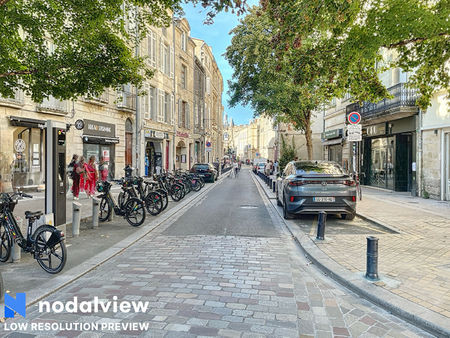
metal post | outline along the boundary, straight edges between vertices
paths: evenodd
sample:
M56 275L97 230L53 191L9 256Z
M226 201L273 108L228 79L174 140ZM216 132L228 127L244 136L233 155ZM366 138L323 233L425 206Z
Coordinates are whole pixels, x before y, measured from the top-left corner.
M94 228L98 228L99 222L99 207L100 201L99 199L94 197L93 199L92 197L92 227Z
M366 278L370 280L377 280L379 279L378 272L378 238L377 238L373 236L369 236L368 238L367 236L367 257Z
M276 181L273 181L272 184L272 188L273 192L276 192Z
M73 211L72 228L72 233L73 237L75 237L79 236L80 232L81 209L81 203L76 202L72 202Z
M320 211L319 213L318 220L317 233L316 240L324 240L325 231L326 223L327 213L323 211Z
M13 240L12 247L12 252L10 260L12 263L19 262L20 262L21 258L21 247L14 241ZM16 217L16 221L18 226L22 231L23 219L18 217ZM26 230L24 233L26 234Z

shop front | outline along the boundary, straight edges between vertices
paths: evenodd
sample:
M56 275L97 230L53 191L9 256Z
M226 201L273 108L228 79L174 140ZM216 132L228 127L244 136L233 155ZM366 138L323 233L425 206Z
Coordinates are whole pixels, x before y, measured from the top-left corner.
M115 176L115 172L117 168L115 168L115 144L119 143L119 138L115 136L115 125L96 121L89 120L85 119L84 122L85 123L82 136L83 146L83 155L87 162L92 155L98 164L102 158L105 161L108 168L108 179L113 179Z
M10 165L12 189L25 189L34 190L39 188L43 188L45 176L45 125L46 121L34 119L10 116L10 123L13 128L13 149L11 149L13 156Z
M161 131L147 129L144 131L145 141L145 176L150 176L154 174L160 174L163 167L163 158L164 140L169 138L168 134Z
M342 142L343 142L342 134L343 136L343 129L334 129L332 130L328 130L322 133L322 144L325 148L326 153L326 157L329 161L333 161L343 166L342 160L343 148Z
M416 117L412 116L407 118L365 126L363 128L363 149L362 168L364 184L396 191L411 191L415 186L415 173L416 169L415 148L415 139Z
M185 132L183 132L177 131L177 135L176 133L177 138L175 159L176 169L187 170L189 169L190 162L189 145L189 134Z

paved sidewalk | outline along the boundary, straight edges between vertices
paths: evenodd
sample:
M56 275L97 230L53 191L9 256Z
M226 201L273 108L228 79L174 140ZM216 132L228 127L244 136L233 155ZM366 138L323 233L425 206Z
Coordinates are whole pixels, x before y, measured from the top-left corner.
M423 199L404 194L364 187L362 201L358 201L357 212L359 216L390 229L394 231L375 235L379 238L379 249L378 268L380 276L380 281L373 284L383 289L404 299L427 309L441 317L436 317L437 322L445 322L444 318L450 318L450 239L450 203ZM326 235L326 241L315 241L315 234L306 233L314 247L319 249L340 266L351 272L354 276L359 275L362 280L366 269L366 234L351 233L347 233ZM274 205L275 195L266 184L261 184ZM303 219L293 220L300 230ZM402 309L407 312L411 310L406 306ZM385 297L385 301L389 302L389 297ZM313 221L317 224L317 218Z
M399 194L380 191L366 187L363 191L363 200L358 203L358 213L382 224L398 232L398 234L379 234L379 271L383 277L388 277L386 281L382 278L379 285L398 295L443 315L450 319L450 209L448 205L442 212L443 216L438 216L438 211L443 204L439 202L409 197ZM366 268L366 254L365 235L334 235L331 241L317 244L327 255L346 268L353 272L364 272Z

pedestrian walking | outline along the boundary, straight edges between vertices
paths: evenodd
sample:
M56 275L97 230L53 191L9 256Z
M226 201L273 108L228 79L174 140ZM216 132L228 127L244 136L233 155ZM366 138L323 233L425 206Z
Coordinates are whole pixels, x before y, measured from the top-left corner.
M74 200L78 200L79 196L80 188L82 188L84 183L84 156L81 156L79 162L74 162L73 179L72 192L74 197L73 198Z
M84 164L86 174L85 176L86 180L85 185L85 191L89 198L91 197L95 194L96 184L98 177L97 171L95 165L95 156L93 155L89 158L89 162Z
M79 192L79 184L80 176L78 172L77 174L77 170L78 164L77 166L78 159L78 155L74 154L71 161L68 166L68 175L71 181L71 191L73 195L73 200L78 200Z
M279 165L277 159L274 163L274 171L276 175L278 172L278 167Z
M104 160L104 156L100 157L99 168L98 168L100 175L100 180L103 182L107 181L108 173L108 162Z

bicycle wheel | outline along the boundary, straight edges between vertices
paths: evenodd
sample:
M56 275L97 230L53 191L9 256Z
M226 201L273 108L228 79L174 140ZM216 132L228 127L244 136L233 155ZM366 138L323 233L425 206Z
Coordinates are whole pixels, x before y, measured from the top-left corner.
M3 221L0 225L0 261L2 262L6 262L9 258L11 254L12 240L9 232L5 227Z
M59 237L59 230L49 225L41 225L36 231L34 235L34 250L35 258L40 266L47 272L53 274L59 273L64 268L67 257L67 252L64 239L54 243L53 239Z
M200 191L202 187L198 179L193 179L191 180L192 182L192 190L196 192Z
M104 222L108 220L110 216L111 212L111 206L106 197L104 197L106 196L102 197L99 207L99 220L100 222Z
M170 187L169 193L173 201L177 202L183 198L183 190L181 186L177 184L175 184Z
M146 214L145 211L145 203L137 198L131 198L125 203L124 210L125 218L128 222L131 225L136 227L142 225L145 219Z
M168 204L168 193L163 189L157 189L156 192L160 194L162 196L162 200L163 204L162 211L163 211L167 208Z
M145 204L147 212L154 216L158 215L162 210L163 204L163 199L161 195L159 193L155 192L151 192L146 196L145 200Z

